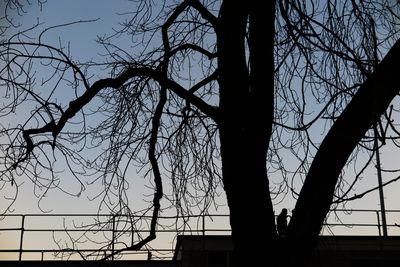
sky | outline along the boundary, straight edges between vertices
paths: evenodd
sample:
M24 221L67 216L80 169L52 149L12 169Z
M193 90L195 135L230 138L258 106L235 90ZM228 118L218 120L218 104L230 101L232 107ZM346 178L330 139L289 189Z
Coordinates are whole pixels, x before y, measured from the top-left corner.
M99 37L121 27L120 22L128 17L124 14L135 6L134 2L119 0L110 1L104 0L87 1L75 0L62 1L56 0L47 2L40 8L34 3L23 10L27 11L14 22L22 24L17 30L26 29L39 22L39 29L44 29L57 25L67 24L77 21L90 21L48 30L42 37L42 41L57 46L60 42L65 48L68 44L73 59L83 61L102 61L101 53L105 53L103 49L95 40ZM43 217L27 216L25 226L36 229L46 227L62 229L67 226L86 224L91 224L99 211L99 200L91 200L102 188L97 185L90 186L77 197L66 194L56 189L48 191L43 198L37 198L33 193L36 189L32 182L22 176L19 179L18 196L9 213L13 215L24 214L43 214ZM63 244L73 245L69 243L69 236L57 232L55 238L50 232L44 233L26 232L24 238L24 249L49 248L54 248L54 240L61 240ZM150 195L152 191L138 173L130 190L132 200L136 196L138 202L143 201L144 195ZM0 249L17 249L19 245L19 232L0 231ZM152 242L152 245L161 248L172 249L175 239L172 233L160 233L158 240ZM61 180L61 187L73 194L79 191L81 185L65 174ZM0 228L8 228L21 227L21 216L4 217L0 222ZM4 210L11 203L3 197L11 197L14 193L14 188L3 188L1 194L0 209ZM45 214L95 214L89 219L82 217L53 218ZM226 228L227 222L227 217L208 220L209 227L216 228L222 223ZM18 253L0 253L0 259L14 259L18 258ZM14 119L22 120L24 112L29 116L29 110L24 110L14 116L10 121ZM25 253L23 259L37 259L41 255ZM103 78L109 76L101 76L101 68L96 78ZM61 97L71 97L65 91ZM219 210L223 214L227 214L224 207ZM43 68L41 75L46 76L46 70ZM35 36L36 32L31 32L30 36ZM196 219L192 224L198 224L198 220ZM167 224L171 226L171 222L167 220ZM2 120L3 125L8 123ZM218 222L217 226L213 226Z
M97 37L120 27L119 22L126 18L126 16L116 16L112 14L122 14L131 9L134 3L122 0L109 1L105 0L70 0L66 1L58 0L52 0L44 4L41 10L34 4L26 9L26 14L19 18L22 25L32 25L38 21L42 23L41 28L46 28L54 25L65 24L81 20L92 20L89 22L74 24L61 28L55 28L48 31L43 37L44 42L69 44L72 58L78 60L96 60L101 59L102 48L95 41ZM46 196L40 201L32 194L34 187L30 181L24 181L20 189L18 198L12 209L12 214L36 214L45 211L53 214L62 213L90 213L94 214L98 212L98 201L89 201L93 196L93 187L85 191L78 197L68 195L56 190L49 191ZM329 220L332 223L339 223L339 219L345 222L376 223L376 212L356 212L349 214L340 211L338 218L331 216ZM346 206L350 209L358 209L379 210L380 206L378 192L376 191L359 200L356 200ZM400 210L399 192L400 188L400 181L384 189L386 205L386 210ZM398 167L399 152L389 147L384 147L381 151L381 158L383 169L393 169ZM358 192L377 186L377 172L371 167L364 176L365 181L357 188ZM288 208L290 212L294 206L294 199L289 196L285 200L276 204L275 209L276 215L284 207ZM72 192L79 190L79 185L68 177L63 177L62 186ZM140 197L145 189L146 181L137 178L138 185L131 189ZM215 218L208 222L216 227L227 227L228 221L225 219ZM388 224L400 223L400 213L388 213ZM376 234L378 230L374 227L357 228L358 234ZM15 242L10 242L11 238L0 232L0 244L16 246ZM347 233L349 229L338 226L334 228L337 233ZM2 220L0 224L0 228L17 222ZM397 176L389 173L384 175L384 181ZM222 214L227 214L227 208L222 206L218 211ZM395 227L391 227L389 233L394 234L400 234ZM0 200L0 211L8 203ZM41 221L32 222L34 226L41 225ZM225 203L223 192L221 203ZM58 221L55 225L60 225Z
M116 4L110 5L108 1L96 1L95 5L93 1L80 1L76 0L68 1L56 1L48 2L40 8L34 3L25 7L27 12L20 17L17 17L18 21L22 25L19 30L28 28L37 23L41 23L39 29L45 29L52 26L66 24L82 20L91 22L74 24L69 26L49 30L43 37L43 42L45 42L57 45L59 43L70 46L70 52L73 58L84 61L95 60L99 58L100 48L96 41L97 37L104 34L105 29L112 31L112 29L118 27L119 20L114 16L109 15L125 12L131 3L122 0L112 1ZM48 193L48 198L52 200L54 195L57 201L43 201L43 209L47 211L60 212L75 212L89 213L97 211L97 206L87 201L86 205L79 205L86 196L80 198L72 197L52 191ZM33 185L28 182L21 188L21 205L16 205L15 213L34 213L39 212L37 201L31 193L33 189ZM64 186L71 188L71 192L78 189L76 184L69 182L65 183L64 179ZM45 73L47 70L41 70ZM71 203L77 203L72 206ZM17 115L21 116L22 112ZM33 205L25 205L28 203Z

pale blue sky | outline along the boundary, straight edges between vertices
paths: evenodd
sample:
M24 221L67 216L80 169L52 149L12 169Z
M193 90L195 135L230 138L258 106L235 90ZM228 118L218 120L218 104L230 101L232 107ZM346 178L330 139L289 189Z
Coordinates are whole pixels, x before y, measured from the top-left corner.
M125 13L135 7L135 2L120 0L112 1L103 0L89 1L71 0L67 1L57 0L52 0L43 5L42 11L34 4L26 9L28 12L19 18L22 25L19 29L24 29L37 22L43 23L38 29L44 29L56 25L68 23L81 20L97 20L93 22L75 24L60 28L51 29L43 36L43 40L57 45L60 40L63 45L70 43L71 55L74 60L103 60L99 53L103 52L101 46L95 41L98 36L111 33L120 27L119 23L129 17L122 15L114 15ZM379 203L377 193L372 193L364 199L355 201L351 206L358 208L368 208L375 209L379 208ZM387 201L386 205L388 209L396 209L400 208L400 204L393 200L395 197L400 185L396 184L385 189ZM384 148L389 151L382 154L382 161L385 167L389 169L396 167L398 157L394 153L392 150ZM366 174L364 179L366 182L361 184L361 187L367 189L374 186L376 172L372 169ZM54 192L49 192L49 199L53 196L59 199L70 198ZM31 191L31 185L27 184L20 190ZM21 205L21 212L26 212L30 209L25 205ZM35 210L35 201L27 201L32 204L32 209ZM292 206L293 200L288 203L282 205ZM52 209L50 204L55 202L49 201L49 208ZM82 201L79 199L69 200L72 201ZM30 194L20 194L26 197ZM67 209L71 207L70 205L65 205ZM391 178L389 173L386 178ZM60 203L65 203L65 201L60 201ZM65 209L60 209L61 213ZM281 205L276 208L279 210ZM61 208L64 205L57 206ZM85 205L79 205L81 208ZM74 185L70 185L72 189Z
M102 60L102 56L99 56L103 49L95 42L97 36L112 33L114 29L120 28L119 23L128 17L121 15L115 15L125 13L135 6L134 2L122 0L111 1L103 0L90 1L70 0L68 1L56 0L46 2L41 11L35 4L25 10L28 12L19 18L23 29L37 22L43 23L40 27L41 30L56 25L68 23L81 20L97 20L93 22L75 24L60 28L55 28L48 31L43 37L44 42L49 42L57 45L59 41L65 45L70 44L72 58L78 60ZM354 202L354 206L376 209L379 205L376 193L372 193L368 199L358 200ZM400 208L396 201L390 201L391 196L395 197L395 193L400 186L396 184L384 190L387 191L387 201L386 205L388 209L395 209ZM395 167L397 157L391 151L382 154L383 165L389 169ZM362 187L369 188L374 186L376 172L371 169L364 179L369 182L363 183ZM49 194L57 194L53 192Z
M84 0L49 0L43 7L41 11L33 4L27 11L20 20L23 25L22 29L38 21L45 23L39 27L42 29L56 25L81 20L98 20L94 22L76 24L48 31L43 37L43 41L57 44L59 40L65 45L70 44L72 58L76 60L101 60L100 54L103 50L95 41L98 35L104 35L119 27L119 23L125 16L115 16L115 14L129 11L135 3L123 0ZM56 190L50 191L47 197L41 203L42 209L58 213L93 213L97 212L97 203L88 201L87 197L93 196L93 191L89 188L79 198L68 196ZM21 186L19 197L14 207L14 213L38 213L37 200L32 194L32 184L28 180ZM377 192L373 192L364 198L348 204L348 208L361 209L379 209L379 200ZM400 183L398 182L385 189L386 203L386 209L400 209L399 193L400 189ZM382 151L382 162L385 169L398 168L400 153L386 146ZM371 167L364 176L363 181L357 189L357 193L377 185L376 171ZM289 194L286 200L276 206L275 210L277 214L283 206L290 209L295 205ZM77 184L70 181L68 176L62 182L64 187L73 191L79 188ZM150 191L144 187L144 182L140 180L137 186L132 183L132 187L138 188L136 192ZM400 223L400 217L390 216L388 223ZM397 174L384 174L384 180L392 178ZM0 202L1 209L6 202Z

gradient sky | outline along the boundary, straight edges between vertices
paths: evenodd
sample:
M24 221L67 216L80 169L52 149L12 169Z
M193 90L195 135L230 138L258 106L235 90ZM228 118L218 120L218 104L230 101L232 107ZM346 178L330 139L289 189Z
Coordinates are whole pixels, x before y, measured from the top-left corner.
M125 16L115 16L114 14L125 12L133 7L134 3L123 0L67 0L53 0L47 2L40 11L34 4L26 9L27 13L20 18L21 24L28 27L38 21L43 22L42 28L79 20L98 20L93 22L73 25L63 28L52 29L43 37L46 42L56 42L60 40L64 43L70 42L71 54L74 59L81 59L85 60L98 59L102 50L95 41L96 37L110 32L114 29L119 27L118 24ZM93 191L87 190L79 197L72 197L55 190L49 192L46 198L42 200L40 204L42 209L56 213L96 213L99 203L88 201L88 197L92 197ZM33 185L27 180L20 188L20 193L14 207L14 213L39 213L38 200L32 195ZM350 209L371 209L376 210L380 209L378 193L374 192L362 199L354 201L346 206ZM400 188L400 181L385 189L386 209L391 210L400 210L399 196ZM381 152L383 169L393 169L399 166L400 152L389 147L385 147ZM364 176L364 182L357 188L358 192L377 186L376 170L370 168ZM350 222L372 220L371 224L376 222L376 215L354 214ZM286 200L276 205L275 212L279 213L282 207L288 207L290 212L294 205L294 201L289 195ZM392 214L388 216L388 224L400 223L400 214ZM74 191L77 185L71 182L65 177L64 186ZM397 176L389 173L384 175L384 181ZM376 229L366 229L365 234L376 234ZM0 211L7 202L0 201ZM0 235L0 242L4 242L5 238ZM393 228L391 233L398 233L397 229ZM3 224L0 220L0 229ZM221 209L225 213L227 209ZM137 190L141 190L139 185Z

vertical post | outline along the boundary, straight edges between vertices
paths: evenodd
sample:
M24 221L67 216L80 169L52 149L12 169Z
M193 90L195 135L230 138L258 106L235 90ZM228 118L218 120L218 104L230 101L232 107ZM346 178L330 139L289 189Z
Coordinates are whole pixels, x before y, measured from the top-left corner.
M202 265L200 266L207 266L207 260L208 256L206 250L206 246L205 241L206 243L205 234L205 213L203 213L202 216L202 252L201 250L202 256Z
M202 219L202 235L205 236L205 214L203 214Z
M23 240L24 234L25 228L24 230L25 219L25 215L22 215L21 232L20 236L20 240L19 257L19 261L23 260L22 259L23 247Z
M114 258L114 252L115 246L114 248L115 240L115 216L117 215L113 215L112 224L112 256L111 258L113 262Z
M378 135L377 131L377 127L375 124L374 129L374 144L376 156L376 166L378 179L379 193L381 212L382 226L383 232L383 236L387 236L388 235L387 230L386 213L383 188L381 167L380 158L379 148L377 136Z
M380 219L379 215L379 211L376 211L378 226L378 230L380 238L382 236L381 231Z

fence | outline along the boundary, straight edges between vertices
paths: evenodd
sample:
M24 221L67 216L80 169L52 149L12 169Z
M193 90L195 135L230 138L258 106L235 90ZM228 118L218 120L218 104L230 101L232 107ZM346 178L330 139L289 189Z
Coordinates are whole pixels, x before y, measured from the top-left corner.
M149 233L147 226L134 225L138 228L132 228L133 222L132 217L120 215L73 214L11 214L2 216L0 223L0 260L10 259L15 260L33 259L38 260L51 260L56 259L65 260L100 259L114 254L114 252L132 243L141 236ZM119 259L154 259L158 260L171 259L173 255L176 235L181 234L204 235L212 233L229 235L228 215L210 215L206 216L196 215L179 218L175 216L167 217L159 217L160 225L172 225L157 230L157 239L151 242L151 244L138 251L126 251L115 257ZM141 221L149 220L151 216L140 216ZM177 219L185 219L183 223L176 225ZM82 248L82 244L87 246ZM109 258L114 259L114 256Z
M120 215L76 214L11 214L2 216L0 222L0 260L87 260L104 258L138 240L149 232L146 223L139 225L139 221L133 221L131 217ZM111 260L148 259L162 260L172 258L174 250L176 236L184 234L195 235L207 235L211 234L230 235L229 219L228 215L205 215L189 216L182 218L172 217L160 217L160 225L165 225L157 231L158 238L139 251L126 251L110 258ZM383 232L383 226L379 210L332 210L324 225L320 235L370 235L381 236ZM388 235L400 235L400 229L395 222L399 220L400 210L386 210ZM180 219L184 219L182 223L176 224ZM141 221L151 218L141 217Z

